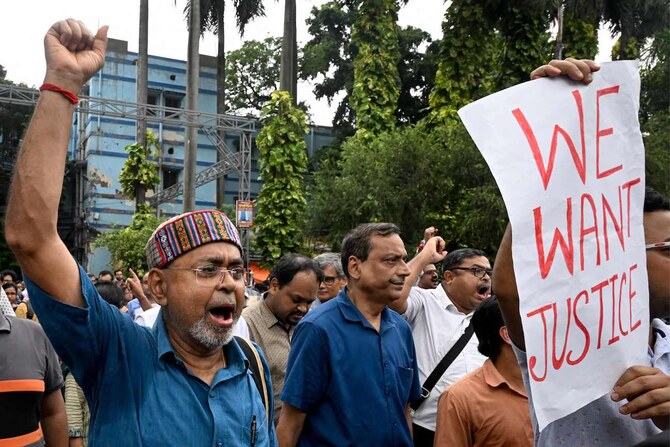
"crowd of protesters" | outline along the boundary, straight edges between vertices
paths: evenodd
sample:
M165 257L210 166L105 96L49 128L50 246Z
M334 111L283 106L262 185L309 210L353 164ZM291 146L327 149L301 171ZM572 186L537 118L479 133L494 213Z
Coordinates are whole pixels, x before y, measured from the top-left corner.
M46 445L63 446L171 445L258 446L573 446L666 444L670 418L670 254L670 201L648 188L643 209L651 310L648 364L629 367L611 393L538 431L528 374L511 253L511 230L507 231L496 254L466 247L448 253L436 227L427 228L415 255L410 261L398 228L390 223L366 223L352 229L343 240L341 252L317 255L286 254L275 263L265 283L249 282L238 231L226 215L214 209L185 213L160 224L146 244L147 271L141 278L132 270L103 270L96 276L86 272L71 256L55 230L72 114L71 96L103 66L106 44L106 26L93 35L79 22L70 19L56 23L44 38L47 67L45 85L19 155L9 203L5 233L22 271L2 270L0 342L0 446ZM556 61L535 71L534 76L566 75L575 80L590 78L598 68L592 62ZM39 211L25 204L40 203Z

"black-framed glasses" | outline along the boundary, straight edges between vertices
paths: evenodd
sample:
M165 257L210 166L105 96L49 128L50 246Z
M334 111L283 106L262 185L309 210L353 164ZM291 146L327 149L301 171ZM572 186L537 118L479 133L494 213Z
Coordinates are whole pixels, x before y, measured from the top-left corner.
M328 286L329 286L333 285L336 280L340 278L337 276L324 276L321 282Z
M233 280L237 282L245 280L245 270L240 267L229 269L210 266L212 267L192 268L176 268L172 267L163 269L166 270L181 270L185 271L189 270L195 272L196 284L205 287L211 287L216 286L222 282L226 275L230 275Z
M485 275L492 276L493 271L494 270L481 267L454 267L447 270L464 270L469 271L476 277L480 279L483 279Z

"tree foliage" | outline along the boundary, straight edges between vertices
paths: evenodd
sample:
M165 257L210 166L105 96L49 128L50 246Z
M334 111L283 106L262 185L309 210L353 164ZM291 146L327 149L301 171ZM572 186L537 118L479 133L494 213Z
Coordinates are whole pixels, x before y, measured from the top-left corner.
M147 272L147 267L145 251L146 244L155 229L162 223L163 219L157 218L149 205L143 204L140 208L133 216L132 223L127 227L112 230L101 234L94 243L94 247L104 247L108 249L111 255L112 264L114 269L120 269L125 271L129 268L133 268L140 276L142 272Z
M128 157L123 167L119 176L119 181L122 186L122 193L133 200L136 196L136 191L139 186L146 190L153 189L160 181L156 167L150 159L155 159L158 155L159 145L157 137L151 131L147 131L147 146L143 147L135 143L125 147Z
M239 49L228 52L226 60L226 68L227 90L226 101L227 111L245 115L258 117L263 106L271 97L272 92L278 90L282 39L278 38L267 38L262 41L251 40L245 41Z
M256 245L266 265L273 265L283 254L299 251L302 225L306 203L303 177L307 170L306 144L303 136L307 133L306 117L303 111L293 105L290 95L283 91L276 91L263 109L262 118L263 127L256 140L260 153L260 174L264 182L257 201L258 211L254 224Z
M392 129L395 125L395 113L400 92L400 81L397 67L399 60L397 13L398 7L396 0L365 0L357 3L357 9L352 34L352 39L359 49L354 60L354 80L350 103L356 114L356 132L364 137L371 137Z
M309 197L309 231L315 237L326 241L337 249L342 238L350 229L363 222L390 221L399 225L407 242L419 241L426 226L437 225L446 238L450 248L469 245L489 250L495 250L505 225L505 209L492 175L461 123L452 122L446 125L430 129L425 123L402 127L371 140L354 137L344 143L340 162L328 161L315 174Z

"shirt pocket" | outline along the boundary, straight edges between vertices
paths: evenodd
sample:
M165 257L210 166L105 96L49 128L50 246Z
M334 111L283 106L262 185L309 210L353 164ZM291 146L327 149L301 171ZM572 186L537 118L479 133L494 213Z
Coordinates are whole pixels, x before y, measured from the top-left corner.
M398 366L398 385L399 397L405 402L409 401L410 392L412 385L415 373L414 368L408 367Z

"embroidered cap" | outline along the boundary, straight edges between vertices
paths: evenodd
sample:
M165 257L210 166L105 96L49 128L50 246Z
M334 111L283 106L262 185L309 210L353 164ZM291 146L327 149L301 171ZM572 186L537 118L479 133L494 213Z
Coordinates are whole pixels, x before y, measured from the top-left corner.
M145 251L149 268L162 268L178 257L195 248L211 242L229 242L234 244L243 252L238 231L228 217L223 213L217 210L202 210L179 215L163 223L155 230L147 243Z

